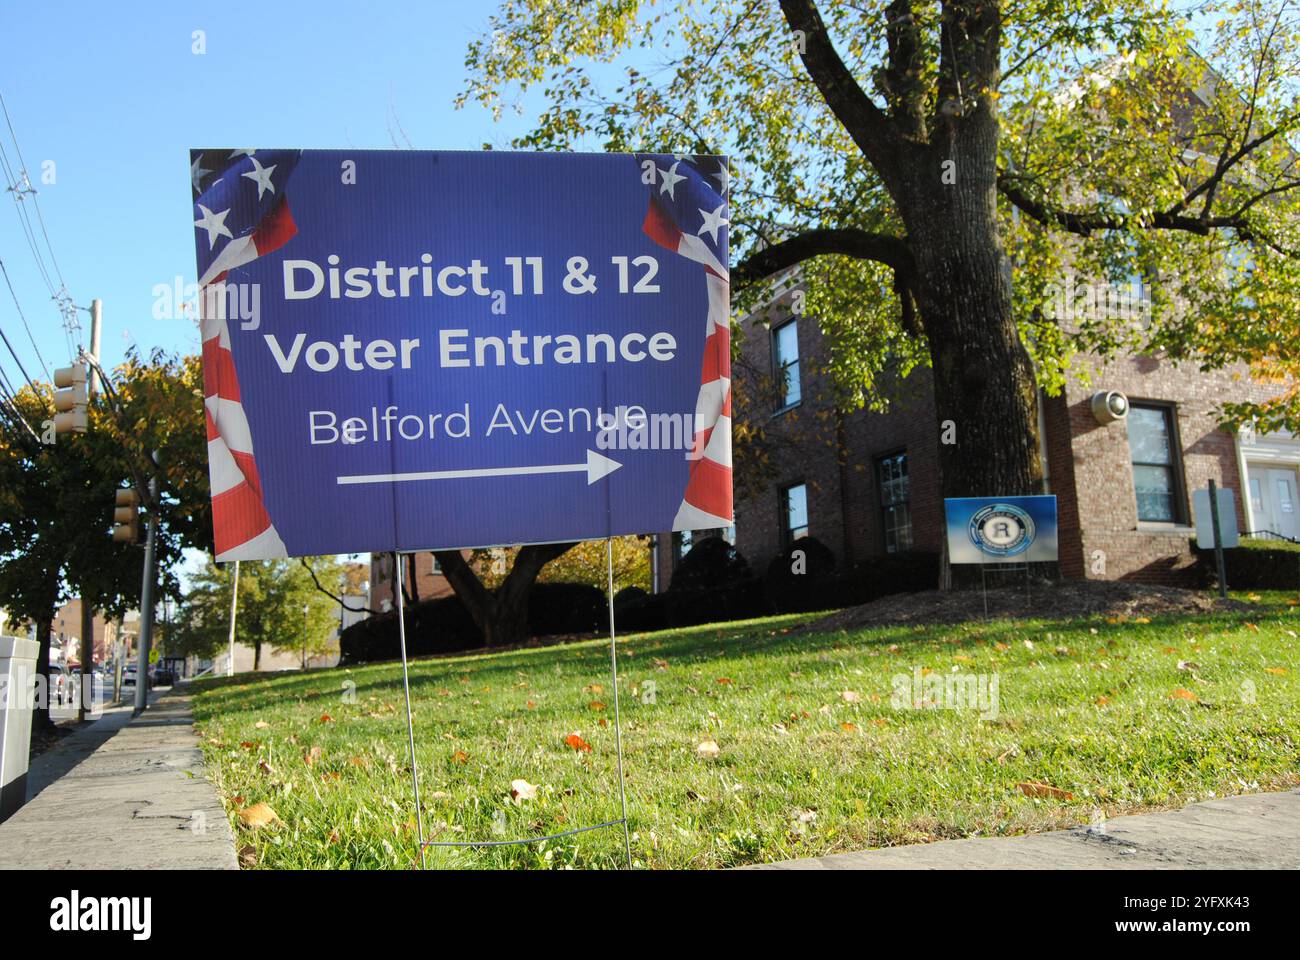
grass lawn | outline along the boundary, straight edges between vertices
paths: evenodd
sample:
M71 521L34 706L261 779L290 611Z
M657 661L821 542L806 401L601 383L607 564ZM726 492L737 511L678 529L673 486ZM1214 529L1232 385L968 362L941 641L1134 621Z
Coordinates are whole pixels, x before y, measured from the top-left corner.
M1235 793L1285 788L1300 783L1300 618L1295 598L1269 593L1252 612L1180 619L1060 622L1017 621L824 633L799 630L811 617L783 617L633 636L618 643L625 768L634 858L638 866L665 868L721 867L946 838L1022 834ZM210 767L251 865L268 868L410 868L417 855L400 663L297 674L246 676L196 683L195 713ZM619 817L608 641L412 663L411 682L426 836L434 840L499 840L554 833ZM622 832L616 826L540 844L470 850L430 848L430 867L617 867L624 863ZM988 680L981 697L959 709L910 707L915 682L923 699L943 696L933 684L950 674ZM236 810L260 803L271 806L277 821L256 829L244 825ZM537 789L531 799L510 796L518 779Z

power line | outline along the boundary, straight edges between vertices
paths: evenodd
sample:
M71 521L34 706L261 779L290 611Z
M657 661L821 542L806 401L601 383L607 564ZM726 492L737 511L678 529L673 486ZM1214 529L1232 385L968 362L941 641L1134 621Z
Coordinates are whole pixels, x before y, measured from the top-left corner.
M40 207L37 192L31 183L26 164L3 94L0 94L0 106L18 162L16 168L10 161L2 143L0 146L0 166L8 182L8 191L12 193L24 236L48 291L60 312L65 336L70 352L75 355L80 340L81 328L75 304L61 272ZM38 225L48 253L49 265L41 251L37 231ZM28 197L36 213L36 224L34 225L25 203ZM55 277L58 282L57 290L54 281Z
M66 290L66 285L57 262L43 218L36 193L28 180L27 185L33 202L50 257L60 284L61 289ZM27 168L2 92L0 95L0 108L3 112L10 135L25 179Z
M12 298L17 312L31 342L37 357L46 376L52 383L52 376L36 342L30 326L19 302L17 296L2 259L0 259L0 272L3 276Z

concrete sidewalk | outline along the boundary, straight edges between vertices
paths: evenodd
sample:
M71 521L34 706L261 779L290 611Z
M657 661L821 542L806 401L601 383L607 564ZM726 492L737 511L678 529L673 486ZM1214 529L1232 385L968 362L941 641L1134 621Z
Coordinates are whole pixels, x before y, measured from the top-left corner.
M1193 804L1177 811L1119 817L1100 825L1019 837L954 840L758 865L747 869L814 870L984 869L1300 869L1300 789L1285 792L1223 798Z
M0 869L237 869L234 836L215 789L204 777L202 756L187 695L180 688L155 696L148 711L132 721L130 707L106 710L104 716L33 760L28 777L28 803L0 827Z

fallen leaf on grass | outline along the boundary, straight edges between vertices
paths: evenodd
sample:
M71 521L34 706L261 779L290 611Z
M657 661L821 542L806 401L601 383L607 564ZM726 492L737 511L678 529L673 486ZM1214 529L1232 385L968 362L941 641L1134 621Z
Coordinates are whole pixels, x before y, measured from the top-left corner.
M565 738L564 743L576 751L585 752L591 752L592 748L590 744L583 739L582 737L575 733Z
M599 684L591 684L583 688L583 692L597 695L602 694L604 690L603 685Z
M303 759L308 766L311 766L322 757L322 750L319 746L315 746L305 753Z
M862 699L861 695L855 691L849 690L841 692L841 696L844 701L848 703L860 703Z
M328 714L322 714L318 721L320 724L324 724L333 722L333 718Z
M238 861L241 868L249 869L257 865L257 853L256 848L250 844L240 848L238 852Z
M1286 668L1276 667L1266 667L1265 672L1276 675L1285 675L1287 672Z
M1133 622L1139 624L1151 624L1151 619L1145 616L1142 616L1134 618Z
M1105 695L1101 695L1096 698L1095 703L1098 706L1102 707L1107 706L1109 702L1109 698Z
M997 757L996 762L1000 765L1004 765L1009 758L1018 754L1018 747L1012 746Z
M263 720L259 720L253 725L257 729L266 729L270 727L270 723Z
M698 744L697 749L697 753L701 756L707 758L715 758L720 754L720 749L717 743L712 740L707 740Z
M1198 698L1195 694L1188 690L1180 687L1170 693L1169 697L1173 699L1182 699L1194 702L1198 702Z
M1247 628L1255 632L1259 632L1259 628L1257 624L1249 622L1247 622L1243 625Z
M1017 788L1026 796L1036 798L1045 798L1065 800L1073 799L1073 794L1060 788L1048 784L1036 782L1022 782L1017 784Z
M537 791L538 787L523 779L511 780L511 798L517 804L527 800L532 800L536 798Z
M258 761L258 770L264 775L273 775L276 771L267 762L265 759Z
M840 724L841 730L847 733L851 733L857 731L858 729L857 725L851 722L845 721Z
M256 743L249 741L241 741L240 746L244 749L249 750L254 749L257 745Z
M725 685L729 685L733 683L732 679L727 677L721 677L716 680L717 684Z
M463 751L458 749L453 753L451 758L453 762L461 764L467 763L469 758L468 754Z
M273 809L266 803L257 803L237 811L237 816L243 825L251 829L256 829L280 822L279 818Z
M605 710L606 704L600 701L593 701L588 704L588 710L599 712Z

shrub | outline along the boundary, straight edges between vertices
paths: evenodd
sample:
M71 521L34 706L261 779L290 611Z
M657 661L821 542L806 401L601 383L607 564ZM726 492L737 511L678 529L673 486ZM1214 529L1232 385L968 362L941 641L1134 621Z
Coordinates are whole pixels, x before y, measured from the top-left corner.
M1224 550L1226 579L1229 589L1275 589L1292 590L1300 588L1300 544L1279 540L1253 539L1241 539L1239 547ZM1192 542L1206 584L1217 582L1217 572L1214 550L1198 550Z
M735 547L722 538L717 536L705 539L694 545L678 565L672 576L669 591L690 590L705 590L727 586L749 578L751 574L748 563Z
M804 537L794 542L769 562L764 578L768 597L778 612L800 612L844 605L838 598L841 586L835 576L836 559L830 549L814 537Z
M770 615L774 610L761 579L752 576L726 585L709 589L672 589L664 596L666 603L667 625L676 627L759 617Z
M597 632L608 628L608 608L605 592L587 584L577 583L535 583L529 592L528 611L528 627L530 636Z
M650 595L636 588L628 588L615 597L615 622L619 632L647 632L665 629L669 626L667 607L667 594ZM627 597L620 604L619 597L630 590L637 590L640 595Z
M596 632L606 628L608 615L604 594L590 585L566 583L552 584L535 583L530 590L528 601L528 632L530 636ZM483 637L464 606L455 595L421 602L407 606L406 640L408 656L412 657L474 649L483 646ZM372 616L344 630L340 636L340 665L399 658L400 646L396 611Z

